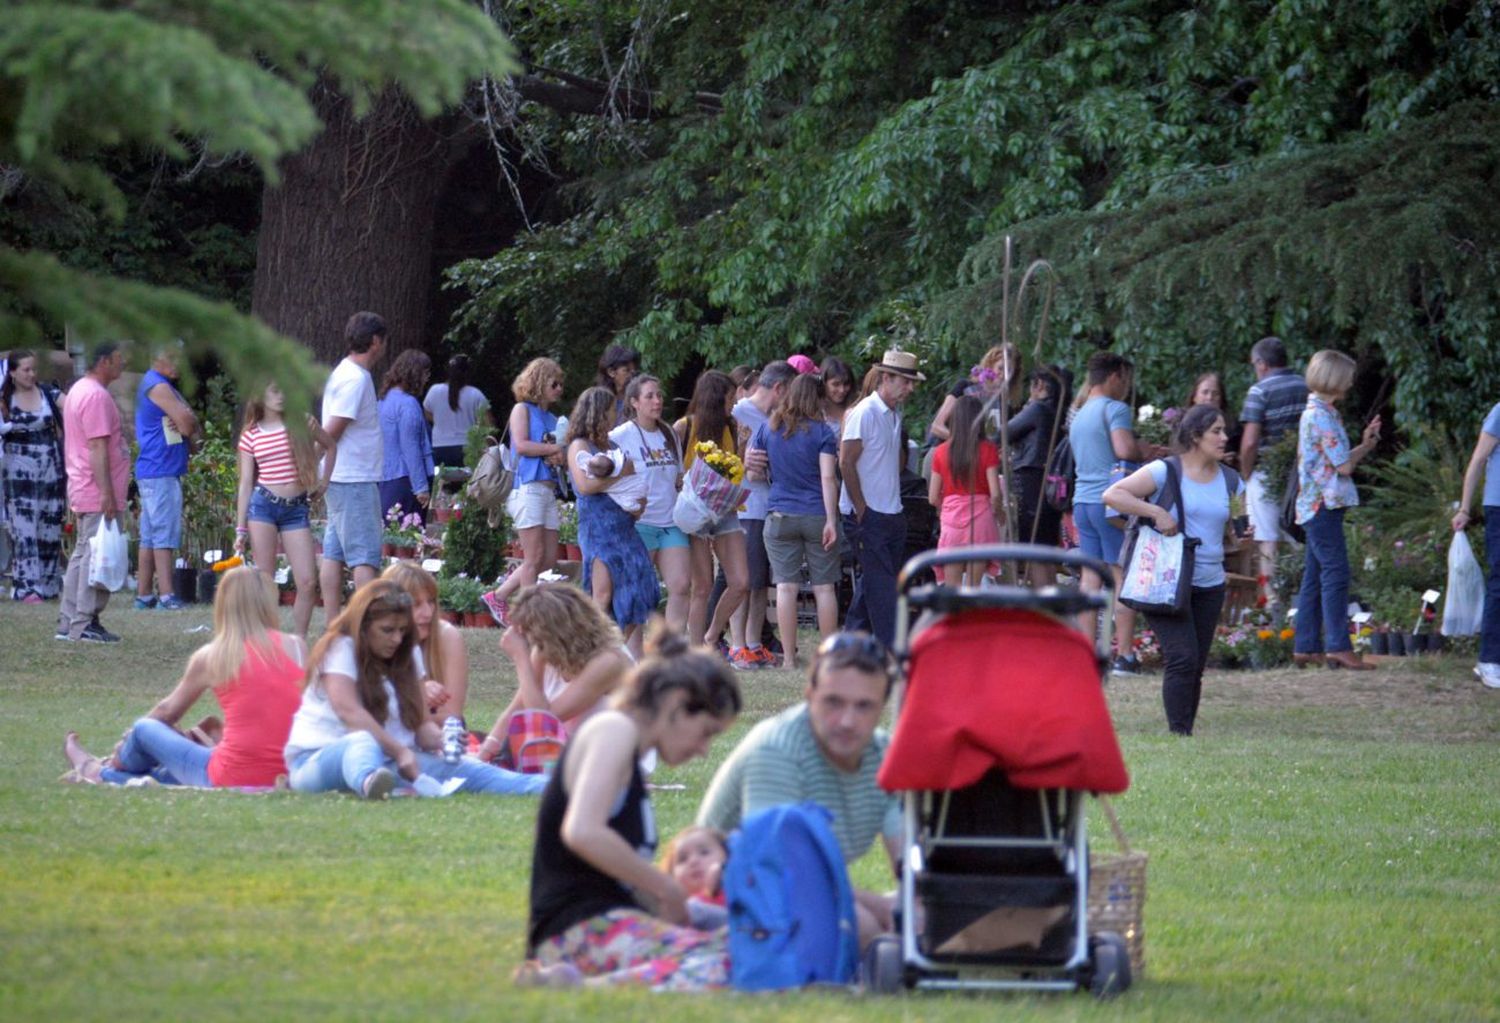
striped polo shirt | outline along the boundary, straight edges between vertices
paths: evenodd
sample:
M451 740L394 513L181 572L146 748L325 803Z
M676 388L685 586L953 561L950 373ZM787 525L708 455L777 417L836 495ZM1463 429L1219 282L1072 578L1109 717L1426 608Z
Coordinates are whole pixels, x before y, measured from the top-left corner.
M1272 371L1249 388L1240 417L1241 423L1257 423L1262 425L1260 445L1263 449L1273 444L1287 432L1296 430L1307 402L1308 392L1303 376L1290 368L1284 367Z
M833 813L833 828L847 863L857 861L868 851L878 834L899 839L901 820L898 798L879 789L876 777L890 740L887 732L877 729L855 772L845 772L831 764L815 741L805 701L757 724L720 767L699 810L697 823L729 833L738 827L744 818L767 807L812 800Z

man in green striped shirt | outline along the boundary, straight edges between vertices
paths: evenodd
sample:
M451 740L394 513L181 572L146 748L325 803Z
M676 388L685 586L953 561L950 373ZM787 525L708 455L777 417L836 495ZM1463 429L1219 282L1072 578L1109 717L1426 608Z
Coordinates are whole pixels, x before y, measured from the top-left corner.
M866 633L839 633L822 644L813 662L805 701L757 724L718 770L698 813L698 823L729 833L747 816L769 807L804 801L818 802L833 814L833 829L847 863L857 861L869 850L877 835L883 836L894 869L898 853L901 823L900 806L896 797L881 790L875 780L890 738L878 725L896 672L883 646ZM892 930L890 898L858 890L862 944L876 933Z

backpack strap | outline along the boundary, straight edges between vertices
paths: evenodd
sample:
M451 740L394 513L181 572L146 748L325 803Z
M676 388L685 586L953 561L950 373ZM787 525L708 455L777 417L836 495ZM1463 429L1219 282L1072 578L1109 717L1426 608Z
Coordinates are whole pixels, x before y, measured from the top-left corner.
M1233 499L1240 488L1241 482L1240 474L1233 468L1221 462L1221 473L1226 488L1227 500L1232 503Z

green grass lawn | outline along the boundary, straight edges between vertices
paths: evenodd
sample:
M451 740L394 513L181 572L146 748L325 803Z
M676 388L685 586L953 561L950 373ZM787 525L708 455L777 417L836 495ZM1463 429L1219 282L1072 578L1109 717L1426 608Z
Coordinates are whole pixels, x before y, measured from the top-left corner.
M62 733L72 727L98 752L171 686L209 613L131 613L121 599L106 620L126 641L115 648L52 641L53 608L0 606L0 1019L434 1018L537 1019L612 1017L685 1021L707 1011L731 1020L1239 1019L1382 1020L1500 1020L1500 692L1483 691L1457 659L1409 662L1363 675L1329 671L1211 674L1196 738L1171 740L1162 723L1156 677L1112 681L1108 689L1135 784L1116 804L1133 841L1151 854L1146 926L1148 974L1124 999L1101 1005L1084 996L917 996L883 999L821 994L703 999L623 992L517 993L508 978L522 951L534 801L475 797L362 804L351 798L98 788L60 785ZM689 822L714 766L749 724L799 698L801 680L779 670L742 676L750 709L707 762L660 771L656 780L688 787L656 796L664 835ZM514 685L496 648L497 632L469 634L475 677L471 722L487 725ZM869 856L857 866L857 881L883 885L879 862Z

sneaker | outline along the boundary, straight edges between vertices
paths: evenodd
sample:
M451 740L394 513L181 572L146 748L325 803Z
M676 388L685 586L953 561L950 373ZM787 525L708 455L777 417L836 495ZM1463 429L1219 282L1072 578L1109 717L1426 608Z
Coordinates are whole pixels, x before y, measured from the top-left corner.
M183 610L186 605L174 594L161 597L157 603L157 609L165 611L176 611Z
M1494 663L1479 663L1474 670L1475 675L1487 689L1500 689L1500 664Z
M133 609L138 610L149 610L154 609L157 605L157 598L154 596L138 596L134 598Z
M759 666L757 661L745 647L731 649L728 656L729 663L734 669L744 671L757 670Z
M68 629L60 626L55 630L54 640L65 642L74 642Z
M389 768L381 767L372 772L366 779L364 785L363 798L370 800L382 800L388 798L397 785L397 777Z
M765 646L758 646L746 649L747 657L753 659L756 667L762 669L773 669L780 666L780 658Z
M1133 656L1116 656L1111 665L1111 675L1116 676L1135 676L1141 674L1142 668L1138 657Z
M508 602L496 595L496 591L490 591L481 595L480 599L494 620L503 628L508 628L510 624L508 613Z
M96 615L85 628L79 638L82 641L105 643L120 643L121 637L107 630Z
M725 661L731 661L732 652L731 648L727 641L721 637L715 645L715 650Z

